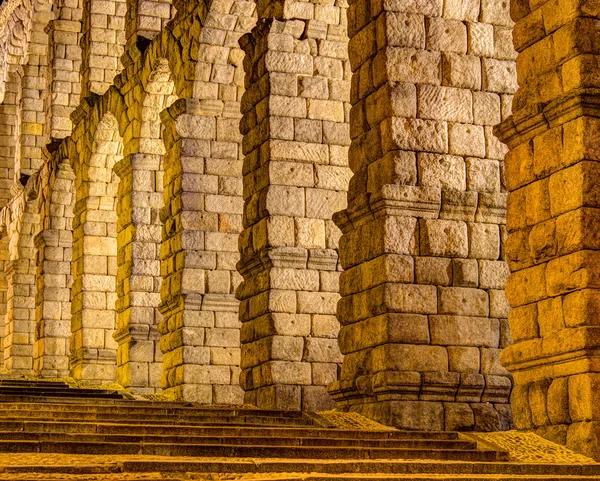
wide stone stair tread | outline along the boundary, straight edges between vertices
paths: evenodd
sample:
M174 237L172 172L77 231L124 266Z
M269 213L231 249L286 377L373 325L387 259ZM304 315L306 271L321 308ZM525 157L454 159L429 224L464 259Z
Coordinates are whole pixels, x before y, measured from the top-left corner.
M139 435L153 435L204 436L235 437L243 436L258 437L273 437L277 439L311 437L325 437L330 439L343 438L359 439L394 440L430 440L435 441L458 440L458 432L430 432L408 431L374 431L360 430L311 428L305 427L263 427L220 425L215 426L172 424L139 425L115 423L104 423L86 424L74 422L52 422L19 420L8 422L0 422L0 432L27 433L63 433L127 435L133 432Z
M123 394L113 389L78 388L72 387L65 382L42 381L15 379L4 379L0 378L0 403L9 401L26 400L36 400L52 398L76 398L80 400L85 398L100 399L124 399Z
M335 438L327 437L290 437L280 438L260 436L185 436L185 445L255 445L300 446L323 446L372 447L424 449L477 449L477 443L461 440L445 440L437 441L417 439L367 439L344 437ZM111 434L94 435L84 434L10 432L10 440L16 441L59 442L105 443L109 442L122 443L140 443L181 444L181 436L173 435L167 436L163 435Z
M600 480L600 464L532 464L510 461L507 452L477 438L472 439L455 432L423 432L386 429L337 428L325 415L238 407L215 406L211 407L182 403L125 399L117 390L73 389L66 384L38 383L34 381L6 382L0 379L0 479L26 479L26 467L2 465L3 456L22 456L24 460L32 456L64 456L75 461L74 465L46 466L43 461L27 468L41 474L36 479L43 479L44 474L68 473L90 480L103 473L115 479L134 473L170 473L171 479L201 479L177 477L186 473L217 473L244 476L248 479L336 481L366 479L381 481L399 478L419 480L448 479L479 481L494 479L548 480L553 479ZM88 466L77 466L76 460L95 458L97 454L106 461ZM14 478L2 477L8 473L17 473ZM167 479L160 474L156 479Z
M123 414L116 414L90 413L88 414L59 412L54 415L43 413L34 413L29 419L35 419L51 421L64 420L73 420L93 422L126 421L131 424L150 424L154 423L159 424L168 423L175 424L179 422L191 425L243 425L250 424L275 426L282 425L314 425L310 419L292 419L284 417L252 416L180 416L158 415L144 417L143 419L131 419L131 415ZM0 413L0 417L7 421L14 421L25 418L25 415L17 416L4 416Z

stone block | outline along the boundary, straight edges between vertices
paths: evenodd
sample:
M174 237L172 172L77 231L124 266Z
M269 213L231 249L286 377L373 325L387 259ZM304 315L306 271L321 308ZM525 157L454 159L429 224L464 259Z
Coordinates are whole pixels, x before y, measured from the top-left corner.
M600 404L594 399L600 387L600 374L596 373L583 373L568 377L568 393L569 415L573 423L596 421L600 417Z
M443 286L447 286L452 284L453 274L452 259L441 257L415 257L415 268L416 282L419 284L423 284Z
M397 47L405 47L418 49L423 47L425 43L425 26L422 16L414 13L396 12L387 11L381 17L376 26L376 43L379 45L386 45ZM354 39L360 35L360 33L352 38Z
M453 275L453 280L452 285L456 287L478 287L479 283L479 271L477 261L474 259L452 259Z
M435 50L445 52L454 52L463 54L467 54L467 29L462 20L454 20L443 18L435 18L433 17L426 20L427 26L427 31L426 48L429 50Z
M481 59L473 55L465 55L454 53L442 53L442 84L447 86L477 90L481 90L482 82L482 74Z
M480 287L486 289L504 289L509 273L509 271L507 263L503 261L479 260L479 275Z
M451 123L448 129L450 154L478 157L485 157L486 153L485 134L483 127L474 125L467 124Z
M466 190L466 182L465 163L462 157L455 156L420 153L418 156L418 173L421 185L449 189Z
M418 114L420 118L429 119L468 123L473 121L473 109L472 94L469 90L456 88L427 85L420 85L418 88Z
M464 222L441 220L432 220L424 219L419 221L420 231L420 251L422 255L427 256L452 257L461 257L466 258L468 254L467 226Z
M496 160L476 158L467 158L466 161L467 185L467 190L474 190L482 192L499 192L501 188L500 173L500 163Z
M432 344L460 346L478 346L497 347L499 343L499 329L498 322L493 319L475 317L457 316L443 316L430 316L430 320L431 340Z
M421 430L444 430L444 411L443 404L439 402L394 401L392 407L392 419L390 424L400 429Z
M449 367L450 371L465 373L479 373L480 369L480 350L476 347L450 346L448 347Z
M335 408L335 403L328 394L325 386L304 386L302 389L302 409L311 412L326 411Z
M480 289L457 287L438 287L438 294L439 314L449 314L463 316L480 316L487 317L489 314L489 298L487 293Z
M503 289L497 290L489 290L490 300L490 316L496 318L507 318L509 314L510 308Z
M468 48L467 53L470 55L485 57L490 57L494 56L494 26L490 24L480 23L475 21L467 23L468 31Z
M449 0L444 3L443 16L446 18L450 18L462 21L467 21L476 22L479 20L480 8L480 0Z
M445 425L444 423L445 430L452 431L469 431L473 430L475 424L475 420L473 411L469 404L465 403L444 403Z

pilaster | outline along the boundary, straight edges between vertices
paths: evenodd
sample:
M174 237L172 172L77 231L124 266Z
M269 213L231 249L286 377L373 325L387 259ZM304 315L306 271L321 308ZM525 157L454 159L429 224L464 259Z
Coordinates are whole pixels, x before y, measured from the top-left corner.
M506 250L511 273L505 290L512 309L509 318L514 343L502 352L502 364L511 372L515 383L511 399L517 428L529 430L600 460L600 410L597 394L600 389L600 333L598 315L600 278L598 228L600 213L598 178L600 109L597 68L600 51L596 23L600 17L600 6L585 1L570 0L544 3L511 1L511 12L516 23L514 32L519 86L513 106L513 115L495 130L510 149L505 161L508 198Z

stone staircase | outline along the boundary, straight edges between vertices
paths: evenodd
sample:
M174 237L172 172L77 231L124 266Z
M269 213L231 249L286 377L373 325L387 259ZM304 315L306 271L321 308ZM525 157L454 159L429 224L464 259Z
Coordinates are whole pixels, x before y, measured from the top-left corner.
M198 479L211 473L244 478L343 480L365 478L372 480L399 478L419 480L443 478L479 481L494 479L534 480L569 479L582 480L600 480L600 465L592 463L566 464L522 463L511 461L509 453L489 444L485 445L456 432L420 432L340 428L318 414L229 407L204 407L181 403L155 402L125 399L119 391L92 389L74 389L63 383L27 381L0 380L0 479L168 479ZM48 455L67 460L62 470L67 477L52 477L61 472L59 466L47 463ZM157 478L129 478L135 473L163 473ZM6 457L19 454L22 464L2 462Z

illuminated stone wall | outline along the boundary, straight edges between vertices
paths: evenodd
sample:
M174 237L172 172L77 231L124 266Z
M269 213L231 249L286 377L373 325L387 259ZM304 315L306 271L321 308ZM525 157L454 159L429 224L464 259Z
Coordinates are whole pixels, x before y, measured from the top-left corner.
M551 3L512 0L517 63L509 3L496 0L322 1L166 0L8 0L0 8L0 222L3 236L0 246L0 338L4 372L73 378L89 384L117 383L137 394L165 393L172 398L209 404L252 404L265 408L317 410L338 406L402 428L441 430L498 430L512 427L510 393L517 425L593 455L595 378L592 359L594 311L593 256L593 186L582 183L593 171L593 123L594 91L577 91L593 86L594 44L577 40L593 33L580 15L595 16L574 0ZM554 357L582 353L570 371L559 371ZM559 235L566 224L571 227L565 240Z

